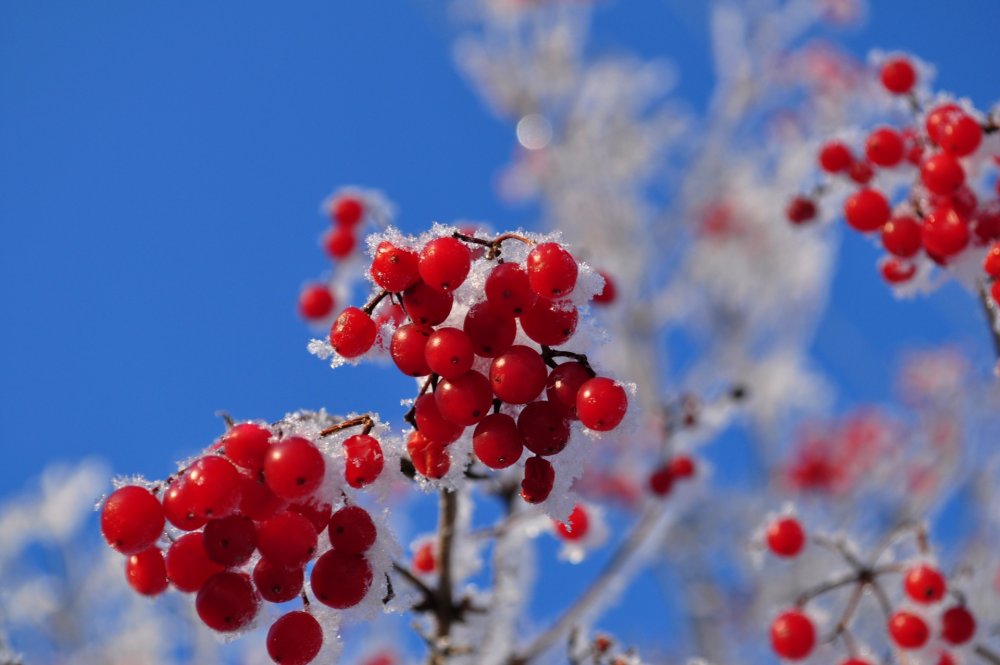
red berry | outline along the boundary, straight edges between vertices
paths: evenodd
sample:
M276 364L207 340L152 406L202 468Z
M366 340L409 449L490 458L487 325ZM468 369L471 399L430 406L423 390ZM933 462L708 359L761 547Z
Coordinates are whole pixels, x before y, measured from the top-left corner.
M840 665L873 665L868 661L861 658L850 658L841 662Z
M572 292L575 286L578 273L578 267L576 261L571 254L556 243L549 242L539 244L529 253L526 263L526 268L531 288L537 295L547 298L557 298L565 296Z
M302 499L313 493L321 484L325 470L325 463L322 453L309 440L299 437L291 437L272 445L265 460L264 472L268 487L278 496L290 500Z
M882 228L882 243L886 250L892 254L904 258L914 257L920 250L922 246L921 235L921 226L917 220L909 216L900 216L889 220Z
M921 164L921 180L929 192L940 195L950 195L965 182L965 173L963 167L953 155L942 152L929 157Z
M669 464L670 474L676 479L680 479L689 478L693 476L695 472L695 464L691 457L684 455L680 455L672 459Z
M314 499L309 499L304 501L293 503L288 506L288 510L301 515L309 520L317 534L326 528L331 517L332 506L328 503Z
M768 548L775 554L781 557L793 557L801 552L805 544L805 534L799 522L795 518L787 517L776 520L768 526L766 536Z
M995 279L1000 278L1000 242L993 244L988 251L984 260L983 268L987 275Z
M815 629L812 622L802 611L790 610L779 615L771 625L771 641L773 649L780 657L791 660L797 660L805 658L812 652L816 640Z
M582 539L587 533L589 529L589 518L587 513L583 506L576 504L565 522L554 521L555 529L559 536L565 540L572 541L576 541Z
M197 594L195 606L199 617L208 627L221 632L231 632L239 630L249 624L257 614L259 603L259 598L248 576L242 573L224 571L215 574L207 580Z
M922 242L928 253L946 258L958 254L968 245L970 238L968 223L951 207L940 207L926 217L922 230Z
M916 130L911 127L904 129L901 135L903 139L905 156L907 162L913 165L919 165L923 158L924 146L916 132Z
M880 268L881 273L886 282L890 284L899 284L910 280L916 274L916 265L894 257L885 260L881 263Z
M123 554L136 554L148 548L155 543L162 533L165 525L164 509L156 498L147 489L137 486L125 486L112 493L105 502L101 514L101 530L105 539L112 548Z
M844 210L846 221L851 227L861 232L869 232L879 230L890 218L891 213L888 201L880 191L874 189L864 188L854 193L845 201Z
M893 641L902 649L918 649L926 643L929 637L929 630L924 620L920 617L910 612L898 611L888 621L888 631Z
M201 458L189 467L182 482L186 485L185 494L191 504L191 508L195 514L206 519L217 519L233 513L239 507L242 477L233 465L223 457L211 455Z
M207 518L196 513L189 497L189 487L184 481L186 476L182 475L169 484L163 498L163 511L167 520L174 526L182 530L189 531L201 528L207 522Z
M224 567L210 559L204 544L204 537L202 532L194 532L182 536L172 543L167 552L165 560L166 574L173 586L183 592L194 592L200 590L206 581L214 574L222 571Z
M428 574L433 572L436 568L436 559L434 551L434 546L432 542L428 541L418 546L414 553L412 566L415 571L422 574Z
M358 506L347 506L337 511L331 518L329 526L329 536L332 547L341 552L356 554L362 554L368 551L376 540L377 530L368 512Z
M593 301L595 304L606 305L613 303L616 300L617 290L615 282L607 272L603 271L598 271L600 275L604 278L604 283L601 291L594 295Z
M962 606L955 606L946 610L941 616L941 634L944 640L953 645L963 644L972 639L976 630L976 620L970 611Z
M348 307L338 317L331 328L330 341L332 347L338 354L346 358L354 358L367 352L372 346L376 338L377 330L374 322L370 316L362 310L356 307Z
M452 422L444 417L439 410L435 394L425 394L417 399L415 406L415 415L416 425L422 436L436 443L440 446L446 446L459 438L464 430L464 426Z
M160 550L154 546L132 555L128 558L125 569L127 582L137 593L148 596L154 596L163 592L168 587L167 573L164 558Z
M985 244L995 240L1000 239L1000 200L991 200L977 210L973 222L974 226L973 229L975 237L979 244Z
M925 604L937 602L943 598L947 587L945 578L939 571L932 567L925 565L919 565L910 568L904 578L904 588L908 596L916 602Z
M476 424L487 415L492 405L493 395L489 379L476 371L471 370L465 374L455 379L447 379L440 381L434 393L439 413L447 420L458 425L467 426Z
M235 514L223 518L212 520L207 523L204 530L204 547L210 559L226 567L233 567L246 563L255 550L257 543L257 532L253 521L248 517L239 514Z
M352 253L356 245L356 237L351 229L344 227L340 227L329 230L325 235L323 241L324 248L328 256L332 259L343 259Z
M887 60L882 66L880 78L884 87L890 92L894 94L904 94L910 92L916 81L916 73L915 69L908 59L901 57L895 57Z
M865 185L874 177L874 171L870 164L866 161L860 160L856 160L848 167L847 174L851 180L860 185Z
M893 167L903 160L904 146L901 136L893 129L886 127L882 127L870 132L866 142L866 156L869 161L879 166L886 167Z
M831 141L823 145L820 151L818 159L821 169L829 173L838 173L847 169L854 160L850 150L846 145L838 141Z
M541 345L554 346L560 345L568 341L575 333L578 321L578 312L576 307L567 301L554 301L543 298L539 298L521 317L521 325L525 334L534 341Z
M1000 281L995 281L992 285L990 291L991 296L993 300L996 304L1000 305Z
M514 317L494 307L486 300L471 307L464 320L463 329L468 336L473 346L475 353L481 356L492 358L498 356L510 348L516 336L516 321Z
M314 565L310 580L314 595L320 602L337 609L345 609L356 605L361 602L371 586L373 579L372 567L362 555L334 550L330 550L321 556Z
M262 470L257 476L251 476L241 473L241 498L238 512L239 512L256 521L263 521L273 516L286 507L286 501L274 494L263 480Z
M453 296L449 293L435 289L421 281L408 288L403 294L402 302L405 312L414 322L431 326L439 325L447 318L453 305Z
M252 423L242 423L236 425L225 434L222 439L224 453L229 460L237 466L256 474L262 471L264 458L270 445L271 433L265 428Z
M414 431L408 436L407 449L414 467L417 472L426 477L434 479L440 479L446 475L450 467L450 457L443 445L425 437L421 431Z
M313 525L305 516L289 511L285 511L260 524L258 539L258 548L262 556L275 564L289 568L302 567L314 556L317 546L317 533Z
M553 467L547 460L541 457L532 457L527 460L525 467L525 474L521 484L521 496L526 502L534 504L540 503L546 500L553 488L555 475Z
M809 198L802 196L795 196L789 203L786 208L786 215L789 220L796 224L802 224L815 218L817 214L817 209L815 203Z
M314 660L321 649L323 642L323 631L318 621L311 615L304 611L294 611L286 614L275 621L268 631L266 643L268 654L274 662L280 665L306 665Z
M577 395L581 386L592 377L592 372L581 363L573 361L560 364L552 370L548 377L546 385L546 394L548 401L561 407L564 411L567 418L572 419L577 419L576 405Z
M430 286L440 291L451 292L461 286L468 274L471 266L471 257L468 249L465 244L455 238L445 237L434 239L428 242L419 254L419 273L424 282Z
M548 373L545 363L538 352L527 346L515 345L503 354L494 359L490 368L490 379L494 395L508 404L526 404L539 396L545 387Z
M577 413L581 422L590 429L598 431L608 431L614 429L622 420L627 410L628 399L624 389L610 378L602 377L594 377L582 385L577 395Z
M532 290L527 272L516 263L501 263L492 270L485 283L485 291L487 299L491 306L502 313L514 316L520 316L537 296Z
M425 350L425 360L431 371L446 379L452 379L457 378L471 369L474 361L474 351L472 343L468 335L462 330L452 327L445 327L434 331L429 337Z
M429 339L433 331L431 327L419 324L410 323L401 326L394 332L390 346L390 354L398 368L406 375L416 377L425 376L431 372L426 359L425 352Z
M261 558L254 567L253 574L253 581L261 596L264 600L274 603L286 602L295 598L301 593L304 582L304 571L302 567L288 568L274 563L265 558Z
M418 269L419 259L415 252L397 247L386 241L382 241L376 248L375 255L371 265L371 275L375 283L383 289L392 292L401 292L415 284L421 279Z
M348 227L356 226L362 220L364 213L364 207L361 201L353 196L346 195L340 197L333 203L332 210L332 215L333 219L339 226Z
M304 288L301 293L299 299L299 311L301 316L306 319L313 320L317 320L325 318L333 311L335 303L333 296L327 286L320 284L312 284Z
M649 476L648 485L651 492L658 496L665 496L670 493L673 483L674 477L668 464L664 464L658 468Z
M546 401L537 401L526 405L517 418L517 429L525 447L537 455L544 456L554 455L562 451L567 444L570 436L570 425L563 412L559 407Z
M927 114L925 122L925 126L928 136L934 144L939 144L944 127L947 124L954 118L963 113L961 109L957 104L951 103L947 103L936 107Z
M955 209L962 217L970 217L976 212L978 204L977 198L975 194L968 185L963 185L948 197L935 197L934 202L936 206L949 205Z
M358 434L347 438L343 443L346 455L345 478L350 486L359 489L375 481L380 475L384 466L384 458L381 446L376 438L366 434Z
M937 135L937 142L943 150L957 157L961 157L969 155L976 151L981 142L983 133L980 125L975 119L964 113L960 113L950 118L942 124Z
M507 414L497 413L488 415L477 425L473 435L473 445L476 456L486 466L493 469L502 469L511 466L520 459L524 447L514 419Z

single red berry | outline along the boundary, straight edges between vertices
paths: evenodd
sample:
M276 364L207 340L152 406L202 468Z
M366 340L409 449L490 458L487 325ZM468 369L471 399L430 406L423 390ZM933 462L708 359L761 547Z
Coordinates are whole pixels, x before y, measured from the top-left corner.
M905 94L911 91L916 81L916 73L915 69L909 60L903 57L894 57L885 61L882 67L880 76L883 86L890 92L894 94Z
M308 499L300 502L293 503L288 506L288 510L301 515L310 521L317 534L327 527L332 514L332 506L327 502L315 499Z
M394 293L403 291L415 284L421 279L418 269L419 259L415 252L397 247L388 241L382 241L376 248L370 271L374 282L381 288Z
M238 512L256 521L263 521L275 515L286 507L287 502L273 493L263 479L262 471L253 476L246 474L241 474L241 498Z
M553 301L541 297L520 317L521 325L525 334L540 345L557 346L566 343L575 333L578 321L578 312L576 307L568 301Z
M692 477L695 472L695 464L692 458L686 455L680 455L675 457L670 461L669 466L670 472L673 478L678 479L683 479Z
M443 445L425 437L421 431L414 431L408 436L407 450L416 471L427 478L439 479L445 476L450 468L451 459Z
M672 488L674 477L671 471L669 464L664 464L656 469L648 478L648 485L651 492L658 496L665 496L669 494Z
M224 454L235 465L256 474L263 470L263 461L270 445L269 441L271 437L270 431L263 427L252 423L241 423L231 428L222 438Z
M447 420L463 427L476 424L488 414L492 405L493 393L489 379L477 371L472 370L454 379L447 379L439 382L434 394L439 412Z
M941 136L945 125L949 123L952 119L963 113L961 109L957 104L951 103L946 103L933 108L927 115L925 121L925 127L929 138L936 144L940 144Z
M916 265L898 258L892 257L882 261L880 265L880 271L885 281L891 284L898 284L906 282L913 278L916 272Z
M829 173L838 173L846 170L854 160L850 150L844 143L837 141L830 141L823 145L820 151L818 159L821 169Z
M147 489L136 486L125 486L112 493L105 502L101 514L101 530L105 539L112 548L123 554L136 554L152 546L162 534L165 523L164 509L156 498Z
M767 527L766 539L768 547L775 555L782 557L794 557L801 552L805 544L805 532L796 518L786 517L774 521Z
M253 521L248 517L238 514L234 514L223 518L211 520L206 524L204 531L204 547L210 559L228 568L238 566L248 561L255 550L257 545L257 532Z
M890 219L891 211L888 201L882 193L875 189L863 188L848 197L844 205L845 219L851 227L861 232L869 232L878 230Z
M424 282L430 286L440 291L451 292L457 289L463 283L469 272L471 265L471 257L467 246L459 240L449 237L443 237L431 240L424 247L420 253L419 260L419 273Z
M425 352L429 339L433 331L431 327L425 325L410 323L401 326L394 332L390 346L390 354L397 367L406 375L416 377L425 376L431 372L426 359Z
M965 182L965 172L957 158L950 154L942 152L933 155L925 159L921 166L921 180L929 192L939 195L950 195Z
M912 217L904 215L890 219L882 228L881 236L883 245L887 251L896 256L904 258L914 257L920 250L922 246L920 223Z
M1000 200L995 199L988 202L978 209L973 220L973 230L975 238L979 244L985 244L1000 239Z
M323 553L316 562L312 570L310 580L314 595L320 602L337 609L345 609L359 604L372 585L373 575L370 564L362 555L334 550Z
M937 569L926 565L917 565L907 570L904 579L904 588L908 596L916 602L926 604L937 602L943 598L947 587L945 578Z
M519 460L523 452L523 444L515 420L507 414L498 413L488 415L477 425L473 435L473 445L476 456L483 464L492 469L501 469L509 467Z
M594 377L582 385L577 395L577 413L581 423L590 429L598 431L608 431L614 429L622 420L627 410L628 399L624 389L610 378L602 377Z
M332 207L332 213L333 221L338 225L344 227L351 227L355 226L361 222L364 215L364 207L362 201L353 196L345 195L335 200Z
M526 268L531 288L537 295L547 298L557 298L566 296L574 290L578 273L578 267L576 261L571 254L556 243L546 242L538 245L529 253L526 263Z
M856 160L848 167L847 172L848 177L854 182L860 185L865 185L870 182L874 175L874 171L870 164L864 160Z
M355 234L351 229L344 227L340 227L328 230L323 238L323 246L328 256L332 259L342 259L348 256L354 251L357 241Z
M546 456L557 454L565 448L569 440L570 434L570 425L563 412L559 407L546 401L537 401L526 405L517 418L517 429L525 447L537 455Z
M562 363L552 370L548 377L546 385L546 396L548 401L561 407L565 413L566 417L573 420L577 419L576 405L577 395L581 386L594 375L586 366L579 362L574 361Z
M519 265L515 263L501 263L492 270L485 283L485 291L487 300L494 309L511 316L520 316L534 300L537 296L532 290L527 272Z
M416 323L432 326L440 325L449 315L453 305L453 297L451 293L441 291L434 288L421 281L408 288L403 294L403 307L407 315Z
M951 207L942 207L935 210L927 216L922 228L922 244L929 254L947 258L958 254L968 245L970 238L969 224Z
M310 614L304 611L293 611L282 616L274 622L268 631L266 642L267 651L272 660L279 665L306 665L315 659L322 647L323 641L323 631L318 621Z
M434 551L434 544L430 541L426 541L416 548L414 553L412 566L415 571L422 574L428 574L434 572L436 568L436 557Z
M215 562L210 559L205 547L203 533L199 531L183 535L171 544L166 554L165 563L167 577L174 587L183 592L195 592L201 589L204 584L210 577L224 569L222 565Z
M584 538L589 529L589 517L584 507L577 503L565 522L554 520L554 526L559 536L565 540L570 541L576 541Z
M866 157L870 162L882 167L893 167L902 161L904 150L903 140L899 133L888 127L875 128L869 135L866 142Z
M210 455L198 460L188 468L182 481L185 485L184 495L189 503L190 509L194 514L207 520L220 518L231 514L238 509L241 497L242 476L228 460L220 456Z
M617 290L615 282L607 272L603 271L598 271L604 280L602 290L596 294L593 299L593 303L600 305L608 305L612 303L616 300Z
M934 198L934 205L938 207L945 205L953 207L960 215L967 218L973 216L976 212L978 205L978 200L976 195L968 185L962 185L949 196Z
M475 353L483 357L495 358L510 348L516 336L517 327L515 318L499 309L495 308L486 300L471 307L464 320L463 329L472 343Z
M976 631L976 620L972 613L963 606L955 606L946 610L941 617L941 634L944 640L953 645L961 645L971 640Z
M189 487L185 481L187 475L183 473L169 485L163 497L163 511L166 518L173 526L185 531L190 531L201 528L207 522L207 518L195 512L193 503L190 499Z
M198 615L207 626L219 632L231 632L239 630L249 624L256 616L259 606L259 598L248 576L242 573L224 571L215 574L206 581L197 594L195 605Z
M464 426L454 423L443 416L440 411L434 394L425 394L417 399L415 406L415 418L417 428L424 437L443 447L449 445L459 438L464 430Z
M918 165L923 161L924 146L915 129L911 127L906 127L901 134L904 142L904 148L905 158L910 165Z
M995 279L1000 278L1000 242L996 242L991 246L984 259L983 268L987 275Z
M288 568L274 563L265 558L260 558L253 570L253 581L262 598L269 602L276 603L287 602L297 597L301 593L304 582L304 569L300 567Z
M325 462L322 454L313 443L301 437L290 437L272 445L265 460L264 471L267 485L277 496L290 500L301 499L310 495L317 489L322 481L325 470Z
M534 504L541 503L547 499L553 488L555 476L553 467L549 461L541 457L531 457L526 461L525 474L521 484L521 496L526 502Z
M317 546L317 533L313 525L305 516L289 511L285 511L262 523L258 535L258 548L262 556L275 564L289 568L303 567L315 554Z
M810 198L803 196L795 196L789 203L786 208L786 218L795 224L801 224L814 219L817 214L817 209L815 204Z
M446 327L435 331L430 335L425 348L425 360L430 370L445 379L454 379L469 371L472 367L475 355L472 342L467 334L458 328Z
M142 595L155 596L166 590L168 583L166 567L163 555L157 547L151 547L136 554L131 555L127 560L125 570L127 582L133 590Z
M327 286L322 284L312 284L305 287L302 291L299 298L299 312L302 317L309 320L318 320L323 319L330 315L334 308L335 302L332 294Z
M350 486L359 489L374 482L380 475L384 466L384 458L381 446L376 438L366 434L358 434L347 438L343 443L346 455L345 478Z
M929 637L929 630L925 621L917 615L906 611L897 611L890 619L888 623L888 631L892 640L902 649L918 649L926 643Z
M368 512L361 507L352 505L344 507L332 515L329 526L329 535L332 548L342 552L356 554L363 554L371 548L377 538L377 531L375 525Z
M348 307L340 314L332 326L330 334L330 343L334 350L340 355L346 358L354 358L367 352L372 346L376 337L377 329L370 315L356 307Z
M546 385L548 375L547 368L540 354L532 348L521 345L515 345L492 361L489 375L494 395L508 404L526 404L539 396Z
M975 119L964 113L960 113L950 118L940 126L940 130L937 135L937 142L943 150L957 157L963 157L974 153L981 143L983 133L980 125Z
M805 658L812 652L816 641L815 629L811 620L803 612L796 610L790 610L779 615L771 625L771 641L773 649L780 657L791 660L799 660Z

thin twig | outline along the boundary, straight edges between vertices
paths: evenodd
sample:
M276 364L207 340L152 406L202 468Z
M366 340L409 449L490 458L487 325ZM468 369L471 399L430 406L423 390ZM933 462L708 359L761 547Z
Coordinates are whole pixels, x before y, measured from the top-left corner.
M974 646L974 653L992 665L1000 665L1000 654L999 654L982 644L978 644Z
M437 534L437 551L438 581L435 596L436 640L428 659L429 665L446 665L446 655L450 652L449 639L451 628L457 617L453 597L452 557L458 506L457 495L454 491L445 489L440 492L438 529Z
M997 312L985 283L981 283L979 287L979 299L982 305L990 331L996 355L1000 359L1000 332L998 329Z
M362 434L368 434L374 426L374 419L368 414L342 421L325 429L320 432L320 437L325 437L341 430L356 426L363 425Z

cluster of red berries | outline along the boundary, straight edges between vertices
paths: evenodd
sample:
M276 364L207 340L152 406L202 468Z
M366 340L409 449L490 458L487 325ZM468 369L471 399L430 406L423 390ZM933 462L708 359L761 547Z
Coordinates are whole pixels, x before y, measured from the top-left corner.
M329 258L334 261L342 261L354 253L357 246L358 234L366 215L366 206L364 200L359 196L351 194L342 194L331 199L327 207L332 225L323 238L322 244ZM335 309L335 298L328 285L321 283L312 283L305 286L300 293L298 305L300 315L310 321L321 321L329 316Z
M200 619L215 631L230 632L246 628L259 613L261 602L284 603L302 595L307 566L311 563L310 585L315 599L331 608L344 609L359 604L370 589L374 573L365 555L376 541L377 529L367 511L351 504L334 512L331 505L315 496L325 475L324 454L309 440L296 436L274 440L271 430L251 422L234 426L203 455L166 482L148 489L137 485L123 486L108 497L101 512L101 530L110 547L127 556L126 577L133 589L142 595L156 596L172 586L180 592L196 594L195 606ZM266 648L274 661L283 665L303 665L313 660L323 644L323 632L317 619L306 610L284 614L270 627ZM326 529L331 548L320 554L319 536Z
M890 284L907 283L917 272L918 260L922 254L938 265L945 266L971 247L983 246L1000 238L1000 181L996 193L981 202L967 180L967 171L983 142L984 133L1000 130L993 120L984 122L954 103L937 104L926 114L924 122L898 129L886 126L876 128L867 135L862 158L841 141L829 141L821 147L818 157L820 169L832 177L844 177L860 187L844 201L844 216L849 226L862 233L880 233L881 243L888 255L881 262L881 275ZM886 60L881 69L881 83L891 94L908 96L914 108L920 108L914 89L917 77L913 64L903 56ZM903 203L893 208L890 194L869 185L877 169L898 169L911 168L914 172L914 181ZM795 224L807 223L818 215L815 197L797 196L789 204L785 214Z
M678 455L666 461L656 468L650 475L648 479L648 487L653 494L660 497L667 496L671 491L675 482L692 478L695 474L696 470L694 459L686 455Z
M471 426L474 456L490 469L505 469L520 461L526 447L533 456L526 461L521 494L526 501L537 504L548 498L556 474L547 457L560 453L570 441L571 421L578 420L589 429L602 432L616 428L626 413L628 399L623 387L610 378L597 376L585 356L553 348L569 341L577 330L579 310L568 298L576 286L579 268L573 256L556 242L539 243L512 233L487 241L457 233L433 238L418 248L386 240L377 245L370 268L371 279L382 290L364 307L347 307L336 319L328 336L332 349L343 358L358 358L377 344L381 323L405 321L395 327L387 347L398 370L411 377L427 377L408 419L414 428L406 444L415 472L432 479L444 478L453 464L447 448ZM455 291L465 283L476 259L495 261L459 325L444 325L455 304ZM523 265L500 258L505 240L533 245ZM529 343L515 344L520 329ZM387 299L390 304L373 317L376 308Z

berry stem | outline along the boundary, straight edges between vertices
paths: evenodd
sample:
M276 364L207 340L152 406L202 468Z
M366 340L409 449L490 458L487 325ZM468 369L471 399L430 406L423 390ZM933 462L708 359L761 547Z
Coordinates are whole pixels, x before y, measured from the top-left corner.
M235 422L232 417L229 413L223 410L218 410L215 415L223 420L226 427L227 431L232 429L235 426Z
M488 253L484 256L489 260L494 260L500 256L502 249L502 243L507 240L516 240L528 245L533 245L534 241L520 234L512 233L505 233L492 240L487 240L464 234L456 231L452 235L453 238L469 243L483 246L488 248Z
M974 653L985 661L993 665L1000 665L1000 655L989 648L982 644L976 644L973 649Z
M386 290L383 290L374 296L362 307L362 311L366 314L371 315L374 310L383 299L392 293Z
M996 306L993 302L985 283L981 283L978 290L979 299L984 311L989 328L995 352L999 360L1000 358L1000 330L997 329L1000 327L1000 321L998 321L998 311Z
M417 398L422 397L433 385L436 389L436 384L439 376L435 374L431 374L423 383L419 392L418 393ZM415 418L416 408L416 400L415 398L414 403L404 416L404 421L411 425L414 430L418 430Z
M320 432L320 437L325 437L347 428L363 425L362 434L368 434L374 426L375 421L369 414L364 415L342 421L325 429Z
M555 368L557 364L554 359L559 357L572 359L582 364L592 378L597 375L593 369L586 354L577 353L573 352L556 349L542 345L542 358L548 367Z

